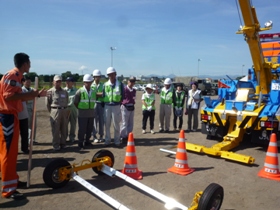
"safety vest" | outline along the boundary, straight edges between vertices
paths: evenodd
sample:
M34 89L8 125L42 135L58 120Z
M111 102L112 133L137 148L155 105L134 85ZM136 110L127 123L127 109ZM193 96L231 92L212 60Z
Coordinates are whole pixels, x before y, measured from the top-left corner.
M155 100L155 95L154 93L150 94L150 96L147 95L147 93L142 94L144 95L144 101L147 105L148 106L146 107L143 103L142 108L142 110L147 110L147 108L148 107L151 106L153 107L152 108L152 110L155 110L155 105L153 105L153 106L152 105Z
M160 104L172 104L172 99L173 93L172 89L170 92L170 90L166 92L165 91L161 91L160 96L161 99Z
M122 92L121 94L122 89L121 86L123 84L117 81L115 82L120 85L117 86L116 84L114 88L113 89L110 82L109 84L109 81L105 83L104 86L105 93L104 100L105 103L116 102L121 102Z
M184 91L181 91L180 97L179 98L178 93L176 90L175 95L176 107L178 108L183 107L183 103L185 96Z
M81 87L80 89L81 91L81 95L80 102L78 104L78 109L93 109L95 105L96 95L96 94L95 90L91 90L91 94L90 99L88 93L84 88L85 87Z
M102 92L103 90L104 83L99 82L98 86L94 83L92 83L91 88L96 91L96 93ZM103 97L99 97L98 96L97 101L103 102L104 100L104 98Z

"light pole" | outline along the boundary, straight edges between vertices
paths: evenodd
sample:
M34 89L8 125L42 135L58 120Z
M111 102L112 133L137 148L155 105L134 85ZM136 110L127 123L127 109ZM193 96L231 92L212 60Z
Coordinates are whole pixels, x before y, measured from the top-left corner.
M199 63L201 60L202 59L198 59L198 78L199 76Z
M245 65L243 63L242 68L242 77L243 75L243 68Z
M111 67L113 67L113 51L116 50L116 47L110 47L111 51Z

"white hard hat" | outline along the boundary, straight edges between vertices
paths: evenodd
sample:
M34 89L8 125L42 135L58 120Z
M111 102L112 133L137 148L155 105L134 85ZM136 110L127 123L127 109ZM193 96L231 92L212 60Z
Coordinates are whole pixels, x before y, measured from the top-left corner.
M101 76L101 71L97 69L95 69L92 74L94 76Z
M166 78L164 82L164 85L171 85L172 83L171 79L170 78Z
M111 67L110 66L107 70L107 75L112 73L116 73L116 72L115 68Z
M83 78L83 82L92 82L93 81L93 77L89 74L85 74Z
M148 88L154 90L153 86L151 85L153 84L147 84L145 88L146 90Z

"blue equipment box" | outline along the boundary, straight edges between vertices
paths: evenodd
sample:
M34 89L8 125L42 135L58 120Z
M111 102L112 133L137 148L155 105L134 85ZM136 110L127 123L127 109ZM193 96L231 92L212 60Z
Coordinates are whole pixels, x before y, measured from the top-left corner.
M231 100L227 100L225 101L226 105L226 110L233 110L231 109L235 108L239 111L243 111L246 105L246 101L237 101Z

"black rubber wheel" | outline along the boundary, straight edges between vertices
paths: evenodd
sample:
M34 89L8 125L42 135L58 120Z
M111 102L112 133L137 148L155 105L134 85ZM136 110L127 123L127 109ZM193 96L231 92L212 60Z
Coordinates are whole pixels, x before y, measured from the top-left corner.
M67 179L61 181L58 172L59 172L59 168L69 166L71 169L71 167L70 163L66 160L62 158L58 158L60 159L56 159L49 163L44 170L43 175L43 179L46 185L54 189L63 187L69 182L70 178L70 174L69 174Z
M200 199L199 200L198 206L198 210L219 210L222 204L224 195L224 191L223 188L219 185L215 183L211 183L204 191Z
M114 157L113 153L108 150L100 150L93 156L92 161L93 162L97 162L96 159L96 158L100 158L109 157L110 159L110 163L105 165L112 167L113 167L114 163ZM102 175L104 174L101 170L102 166L100 163L100 166L96 167L94 167L92 168L94 172L98 174L98 175Z
M215 96L216 95L216 91L215 90L211 90L210 94L212 95L210 96Z

